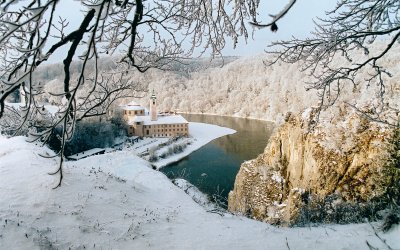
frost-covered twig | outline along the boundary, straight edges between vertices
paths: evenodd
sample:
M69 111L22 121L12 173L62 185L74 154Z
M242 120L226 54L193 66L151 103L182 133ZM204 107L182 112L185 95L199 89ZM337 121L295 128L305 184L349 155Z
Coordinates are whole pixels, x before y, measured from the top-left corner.
M289 2L278 14L274 15L269 14L273 19L269 23L265 24L258 23L256 20L250 22L251 25L258 28L262 28L271 27L271 29L273 32L277 31L278 27L277 28L276 22L283 18L295 4L296 0L290 0Z
M393 75L387 71L382 62L397 45L400 35L400 21L398 17L388 13L399 13L400 7L397 0L375 0L371 1L363 0L344 0L339 2L334 10L326 13L326 17L317 20L315 30L310 37L303 39L294 38L290 40L273 42L271 46L276 51L268 51L274 56L266 65L272 65L279 61L290 63L300 62L301 70L307 73L312 79L306 83L306 90L317 90L320 101L321 110L328 108L338 100L347 85L355 91L360 89L371 88L376 89L376 99L380 106L380 110L387 110L391 108L386 106L387 94L385 80ZM385 45L378 49L372 49L371 44L378 40L384 39L381 43ZM365 71L370 75L363 80L358 77ZM386 123L383 119L379 118L381 122ZM360 57L360 51L365 55ZM398 114L400 110L396 107Z

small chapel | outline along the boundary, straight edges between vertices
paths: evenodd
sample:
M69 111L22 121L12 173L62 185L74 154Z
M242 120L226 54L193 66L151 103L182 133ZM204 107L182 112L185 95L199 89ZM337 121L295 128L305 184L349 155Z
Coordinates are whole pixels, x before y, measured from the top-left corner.
M180 115L164 113L162 114L158 113L157 108L157 99L153 89L152 94L150 98L150 110L149 112L143 107L133 101L125 105L121 106L123 113L123 117L126 122L128 126L128 136L154 137L165 137L188 136L189 130L188 121L184 117Z

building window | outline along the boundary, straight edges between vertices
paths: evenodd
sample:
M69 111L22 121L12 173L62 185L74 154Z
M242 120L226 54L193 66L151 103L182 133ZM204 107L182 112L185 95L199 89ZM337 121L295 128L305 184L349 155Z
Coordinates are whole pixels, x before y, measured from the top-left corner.
M149 130L148 131L147 129L146 134L149 135Z

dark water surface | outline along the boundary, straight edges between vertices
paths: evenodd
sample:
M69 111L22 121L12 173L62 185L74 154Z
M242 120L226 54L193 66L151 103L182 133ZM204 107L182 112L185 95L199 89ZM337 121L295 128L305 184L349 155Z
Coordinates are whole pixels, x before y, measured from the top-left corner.
M229 192L233 187L236 175L239 170L241 163L247 160L253 159L263 152L269 138L273 129L273 123L263 121L240 118L192 114L186 114L182 115L190 122L199 122L213 124L234 129L237 133L219 138L209 143L178 162L171 164L159 170L164 173L170 178L183 178L198 187L202 192L212 196L216 194L220 195L220 200L226 204L226 200Z

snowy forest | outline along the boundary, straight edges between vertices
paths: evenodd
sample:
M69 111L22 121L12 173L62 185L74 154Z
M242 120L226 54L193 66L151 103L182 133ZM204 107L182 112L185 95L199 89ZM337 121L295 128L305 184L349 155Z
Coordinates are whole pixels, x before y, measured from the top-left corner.
M299 70L299 64L288 64L280 63L268 67L264 64L270 56L260 55L258 56L241 58L231 57L220 59L196 59L176 65L174 70L169 71L151 70L145 73L132 73L131 78L138 84L143 84L143 98L137 99L142 105L147 106L150 90L155 90L159 99L160 110L193 113L203 113L261 119L282 123L287 112L298 113L310 107L317 107L319 100L316 89L307 90L307 85L302 83L310 81L311 77ZM333 116L340 105L350 104L360 109L372 108L379 104L379 94L380 86L376 84L367 85L359 84L354 86L344 85L337 104L322 115ZM396 123L399 93L398 85L399 77L396 73L393 77L385 76L385 86L386 90L383 97L392 110L385 110L386 114L380 114L391 123ZM47 66L37 71L37 81L42 82L47 82L44 92L51 93L62 87L62 64ZM396 72L399 66L396 57L400 50L398 45L382 61L382 66L389 72ZM43 96L43 100L55 105L61 102L61 97L54 97L48 94ZM114 68L113 60L103 60L101 67L106 70ZM384 49L385 44L378 42L371 46L371 53ZM370 72L366 69L358 75L357 81L368 77ZM361 51L357 51L354 56L356 61L360 60L366 57ZM116 105L129 102L129 98L116 101ZM344 61L339 59L334 61L334 65L341 65ZM72 74L77 70L71 69ZM78 70L80 66L75 66Z

